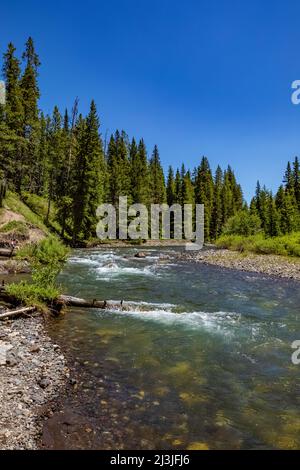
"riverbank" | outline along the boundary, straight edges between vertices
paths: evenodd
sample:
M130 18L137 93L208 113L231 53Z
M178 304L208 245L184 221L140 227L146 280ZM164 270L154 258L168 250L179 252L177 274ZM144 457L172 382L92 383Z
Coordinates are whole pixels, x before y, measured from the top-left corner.
M54 344L45 331L45 321L41 315L28 318L22 318L11 321L2 321L0 325L0 450L15 449L39 449L39 442L45 417L51 416L57 399L62 394L69 376L69 371L66 364L65 358L58 345Z
M277 255L261 255L249 253L241 253L223 249L210 248L209 250L194 251L186 252L180 255L180 259L209 265L213 265L226 268L243 271L254 272L282 278L285 278L300 281L300 260L294 258L290 258Z

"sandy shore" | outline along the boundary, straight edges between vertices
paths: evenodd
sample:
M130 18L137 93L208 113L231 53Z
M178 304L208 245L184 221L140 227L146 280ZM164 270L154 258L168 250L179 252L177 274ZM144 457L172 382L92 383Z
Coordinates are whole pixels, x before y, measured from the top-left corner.
M248 253L246 254L223 249L210 249L197 252L186 252L180 255L180 258L184 260L207 264L238 270L251 272L255 272L283 278L292 279L300 281L300 260L293 258L287 258L276 255L261 255Z
M0 449L38 449L43 421L46 416L51 416L56 400L64 390L69 374L65 359L59 347L53 343L45 331L44 319L40 317L21 318L11 321L0 321Z

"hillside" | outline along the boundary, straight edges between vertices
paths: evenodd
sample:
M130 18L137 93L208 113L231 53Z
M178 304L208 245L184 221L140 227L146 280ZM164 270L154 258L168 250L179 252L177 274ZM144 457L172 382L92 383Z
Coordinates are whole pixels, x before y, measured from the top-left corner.
M25 203L26 196L23 197L23 200L15 193L8 191L8 192L3 202L3 206L0 210L0 248L11 249L14 242L18 250L28 244L37 243L49 235L51 231L59 231L59 226L55 225L54 219L55 215L52 211L49 220L49 226L45 225L44 220L45 216L44 212L46 205L46 201L36 196L34 201L28 197L30 204ZM5 257L0 258L0 271L2 274L21 273L28 273L30 270L27 262L23 260L18 260Z
M10 247L12 240L16 240L17 245L21 246L28 243L34 243L39 241L47 235L49 234L49 230L44 224L41 216L33 211L30 207L23 202L21 200L15 193L8 192L7 196L4 201L3 206L0 210L0 247Z

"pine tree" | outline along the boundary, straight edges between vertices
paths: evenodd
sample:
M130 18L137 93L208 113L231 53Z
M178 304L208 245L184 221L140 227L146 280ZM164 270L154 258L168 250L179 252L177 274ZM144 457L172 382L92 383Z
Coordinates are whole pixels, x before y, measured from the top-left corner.
M294 192L298 207L298 208L300 212L300 168L299 161L298 157L295 157L295 159L293 163L293 178L294 188Z
M140 140L138 147L137 146L134 138L133 137L130 147L130 163L131 185L131 194L133 203L138 203L148 205L149 203L149 173L146 148L143 139Z
M149 165L149 169L151 177L150 184L150 193L151 203L156 204L161 204L166 202L166 191L165 184L164 175L160 160L158 149L156 145L155 145Z
M170 207L171 206L175 203L175 187L174 172L172 166L169 166L168 171L167 186L166 190L167 198L167 203Z
M207 158L203 157L197 171L197 174L195 184L195 200L197 204L204 204L204 237L206 241L210 239L211 234L210 232L212 211L213 205L213 196L214 190L213 179L209 163Z
M25 60L25 70L21 80L21 85L22 99L24 111L24 130L26 136L35 125L38 119L38 102L40 95L37 79L38 75L38 67L40 66L40 62L38 56L35 51L34 43L31 37L29 37L25 46L25 51L22 56L23 60Z
M220 166L218 166L215 174L214 185L214 196L212 216L211 223L211 236L214 241L221 233L222 227L222 194L223 178L223 174L222 170Z
M283 183L285 183L285 189L288 190L288 191L293 189L294 185L294 180L290 162L288 162L285 174L283 179Z
M22 163L22 156L26 142L23 138L23 109L20 85L20 62L15 56L15 48L13 44L9 43L7 51L3 57L4 61L2 71L6 86L6 103L2 110L2 114L0 126L1 136L0 149L0 153L3 157L1 166L7 177L15 186L18 189L21 183L20 178Z
M47 178L47 162L49 150L49 139L50 123L49 119L45 117L43 113L41 113L39 124L39 141L35 151L37 151L36 158L33 163L32 174L32 182L31 191L40 196L42 196L45 194Z
M103 195L103 175L101 175L101 169L103 157L103 151L101 139L99 133L99 125L100 125L95 103L92 100L89 113L85 121L81 116L78 123L77 140L77 151L74 171L73 194L73 241L75 242L83 238L87 239L95 235L95 229L97 221L96 216L96 210L100 202Z
M19 60L15 56L16 49L12 43L9 42L7 52L3 55L4 61L2 71L6 86L6 99L5 114L6 122L10 129L14 131L18 136L22 135L23 125L23 116L24 114L22 100L22 95L20 85L20 76L21 72Z
M280 234L280 220L279 215L272 193L269 194L268 203L267 228L266 232L266 234L272 237L277 236Z
M128 155L129 151L128 137L124 131L120 133L117 129L114 136L112 134L108 147L107 160L107 164L109 176L108 183L108 198L111 203L117 206L120 196L127 196L129 205L131 202L131 167Z
M62 138L62 119L58 108L56 105L54 108L50 126L49 133L48 161L47 168L48 173L47 178L47 189L48 207L45 222L48 223L51 209L51 203L56 200L57 200L63 196L61 187L62 183L61 178L63 162L64 152Z
M182 185L182 203L185 204L190 204L194 205L195 198L194 189L191 177L190 171L185 172L187 173L181 173L183 174Z
M175 203L183 205L182 204L182 185L181 176L179 170L180 169L177 169L175 177L175 186L174 201Z
M286 191L284 195L283 200L282 206L280 212L280 228L283 234L288 233L299 229L299 216L298 212L296 208L296 203L294 195L290 191Z

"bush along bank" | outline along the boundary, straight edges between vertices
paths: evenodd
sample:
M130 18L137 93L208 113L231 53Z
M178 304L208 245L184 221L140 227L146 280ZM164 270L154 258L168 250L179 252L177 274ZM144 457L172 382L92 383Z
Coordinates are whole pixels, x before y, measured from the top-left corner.
M17 252L17 260L27 260L31 267L32 272L31 279L27 281L22 281L18 283L13 283L5 286L5 290L6 298L10 296L14 304L20 304L34 306L40 309L44 310L51 306L60 293L60 289L56 279L67 258L69 250L65 245L54 236L50 236L33 245L26 245Z

